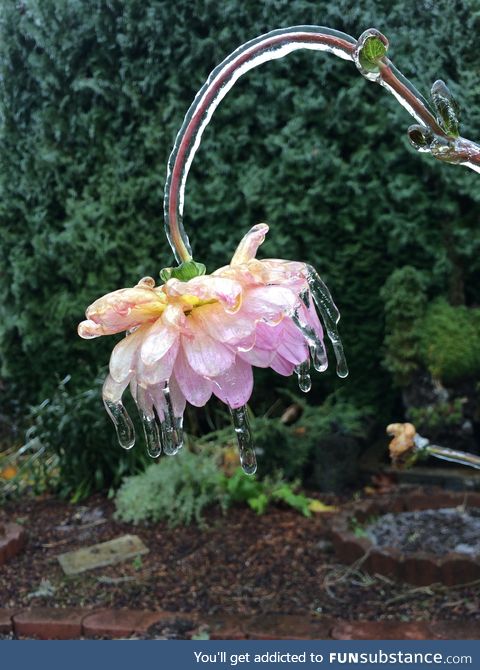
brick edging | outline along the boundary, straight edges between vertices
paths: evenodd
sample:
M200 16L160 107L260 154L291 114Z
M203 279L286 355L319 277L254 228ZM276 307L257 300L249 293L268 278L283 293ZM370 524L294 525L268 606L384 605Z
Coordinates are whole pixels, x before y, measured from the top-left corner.
M425 621L409 622L381 621L346 621L303 615L284 615L280 614L208 616L192 613L124 609L40 608L0 609L0 633L44 639L73 639L98 637L114 639L145 635L152 626L180 619L185 623L191 622L191 632L186 634L186 639L199 632L207 633L210 639L224 640L229 639L285 640L350 639L354 640L369 639L424 639L480 639L480 621Z
M345 510L336 515L331 525L331 536L336 556L341 562L350 563L361 561L361 568L369 572L381 574L391 579L408 582L417 586L424 586L438 582L451 586L469 583L480 579L480 558L463 553L451 552L441 556L425 552L417 552L413 554L405 554L393 547L377 547L370 539L356 535L352 526L352 521L363 523L369 518L391 512L396 513L465 505L476 508L480 507L480 494L473 492L451 492L440 491L432 493L413 492L407 496L400 495L392 500L391 496L353 503Z

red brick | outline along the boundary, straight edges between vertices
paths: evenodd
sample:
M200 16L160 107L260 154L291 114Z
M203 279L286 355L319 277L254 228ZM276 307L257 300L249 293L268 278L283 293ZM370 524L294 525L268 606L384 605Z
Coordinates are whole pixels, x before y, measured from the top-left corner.
M312 618L307 616L268 614L263 614L252 619L246 628L249 639L264 640L296 640L329 639L331 630L333 623L331 619Z
M432 555L418 552L414 555L406 555L404 559L403 565L399 571L399 578L411 584L419 586L426 586L440 581L440 568L439 561Z
M384 548L386 549L375 549L371 551L365 563L365 567L368 571L386 576L395 580L399 579L400 570L403 570L403 556L397 549Z
M207 617L201 622L206 625L198 628L206 628L208 634L210 639L223 640L242 640L247 638L246 630L252 617L229 615L223 616L215 616Z
M134 634L142 634L146 632L148 628L162 620L171 619L176 615L170 612L152 612L140 610L134 610L122 609L120 610L99 610L88 615L83 619L82 630L84 636L89 637L106 637L115 638L128 637Z
M340 640L417 640L432 639L432 633L427 622L412 622L408 623L391 621L367 622L357 621L352 622L339 622L333 627L331 635L333 639Z
M457 553L449 553L441 560L440 569L441 581L448 586L464 584L480 579L480 563L464 555Z
M372 546L371 542L369 540L362 538L357 538L352 534L346 533L344 534L339 534L334 545L336 556L341 562L352 563L363 557Z
M14 630L16 635L28 637L31 636L42 639L76 639L81 637L82 627L82 619L89 610L68 608L31 608L23 611L13 616Z
M434 639L459 640L476 640L480 639L480 621L439 621L430 623L431 632Z
M16 609L0 609L0 634L7 634L13 631L13 622L12 620L13 616L22 610L18 608Z

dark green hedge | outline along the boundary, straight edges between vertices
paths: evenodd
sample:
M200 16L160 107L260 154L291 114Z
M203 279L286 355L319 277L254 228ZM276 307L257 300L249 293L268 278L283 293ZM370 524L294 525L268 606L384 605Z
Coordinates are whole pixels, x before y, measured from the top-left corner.
M291 24L324 24L357 36L366 28L376 26L390 38L392 60L426 95L433 80L442 76L463 105L463 134L480 139L479 29L480 13L474 0L425 2L398 0L388 4L373 0L218 1L166 0L5 0L0 7L0 264L0 351L4 396L24 404L47 398L63 376L71 373L73 389L90 388L98 368L107 361L112 341L84 342L76 336L76 326L87 304L106 291L134 283L145 274L155 275L172 260L162 229L162 191L168 154L187 107L211 69L240 43L270 29ZM325 278L342 312L342 331L351 370L350 379L339 382L330 374L316 380L318 400L338 385L359 404L377 404L380 416L388 415L391 380L381 363L384 328L380 290L395 268L409 264L427 272L430 295L445 295L457 302L479 302L480 242L478 231L478 176L464 169L440 164L411 150L404 133L412 118L384 91L360 77L353 65L324 54L300 52L249 73L224 100L206 134L188 183L185 220L197 258L212 269L228 260L240 236L255 222L269 221L272 231L264 255L309 260ZM284 383L261 372L253 406L260 410L273 400L273 388Z

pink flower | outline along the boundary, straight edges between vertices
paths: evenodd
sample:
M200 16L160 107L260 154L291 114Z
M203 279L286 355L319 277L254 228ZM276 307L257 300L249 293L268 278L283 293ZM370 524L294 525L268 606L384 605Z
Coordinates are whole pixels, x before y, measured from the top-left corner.
M213 393L231 409L246 471L255 471L254 451L251 445L245 408L253 389L253 366L273 369L285 377L297 370L301 388L309 391L310 356L317 370L326 370L327 361L322 328L314 306L311 285L316 281L323 296L330 296L313 269L302 263L279 260L256 260L255 255L268 230L268 226L261 224L252 228L239 244L230 264L209 275L196 276L184 282L173 277L157 288L152 278L143 278L137 286L110 293L91 304L78 330L80 337L89 338L126 331L128 335L114 347L103 392L105 406L116 427L120 443L126 448L133 446L135 438L132 423L122 403L122 395L129 384L143 422L149 454L158 456L163 446L165 453L175 453L182 444L182 418L186 402L198 407L205 405ZM332 320L327 309L326 318Z

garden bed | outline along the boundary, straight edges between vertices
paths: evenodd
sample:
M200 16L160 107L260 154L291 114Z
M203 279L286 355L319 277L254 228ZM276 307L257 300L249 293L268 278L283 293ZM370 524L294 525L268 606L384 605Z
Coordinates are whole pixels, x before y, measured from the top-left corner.
M210 616L252 615L266 613L297 614L353 620L429 620L433 611L439 619L480 620L480 584L449 588L438 584L418 589L380 575L368 575L359 568L342 565L335 556L330 541L331 526L337 515L316 515L306 518L291 510L274 508L261 516L244 507L232 508L225 517L217 509L206 513L207 528L192 526L172 529L161 523L146 527L120 523L112 519L113 504L97 495L82 505L71 505L52 498L25 500L7 505L0 514L0 522L10 519L24 526L28 538L24 551L0 568L1 606L7 608L27 607L124 608L185 613L195 611ZM149 553L141 558L71 577L64 575L56 558L58 554L114 538L125 533L136 533L149 549ZM324 496L324 500L341 505L341 500Z

